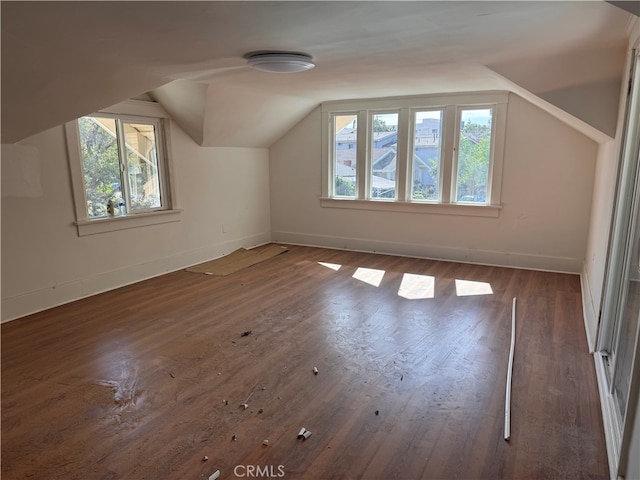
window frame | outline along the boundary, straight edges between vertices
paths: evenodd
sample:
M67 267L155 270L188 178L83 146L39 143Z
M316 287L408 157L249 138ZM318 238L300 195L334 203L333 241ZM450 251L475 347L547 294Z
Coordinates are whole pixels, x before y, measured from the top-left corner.
M124 123L140 123L153 124L155 128L160 191L163 205L161 207L131 211L128 198L126 214L122 215L89 218L87 211L87 199L84 181L84 173L77 119L65 124L65 131L76 219L74 223L77 229L78 236L97 234L113 231L179 221L182 210L177 207L175 184L173 173L170 137L170 116L158 105L151 102L129 100L84 116L113 118ZM126 174L127 168L122 163L122 151L124 147L118 139L121 174ZM122 181L128 183L128 177Z
M331 141L329 167L330 182L332 183L331 190L333 193L335 190L336 149L337 142L335 135L336 121L336 117L343 116L356 116L356 125L358 125L361 119L357 112L340 112L330 117L330 124L329 128L331 132L330 135ZM360 189L362 182L359 175L358 170L361 166L359 157L362 146L360 136L357 132L356 135L356 165L355 169L356 171L355 196L347 196L335 195L335 198L349 200L358 198Z
M454 154L452 160L451 189L450 197L451 203L460 204L486 205L491 203L492 183L492 174L494 163L495 151L495 142L496 130L495 123L496 107L492 104L478 105L458 105L456 108L454 138ZM487 195L487 200L484 202L465 202L456 200L458 195L459 152L460 147L462 115L463 111L480 110L492 109L490 154L486 185Z
M501 209L501 191L507 111L509 92L503 91L482 92L356 100L323 103L321 107L322 125L322 184L320 202L322 207L407 212L498 217ZM467 109L477 109L492 108L491 145L487 198L485 203L455 202L457 158L456 158L460 111ZM413 164L413 153L415 126L415 112L442 110L441 152L439 200L412 200ZM398 144L396 182L396 199L372 199L369 195L372 123L373 114L398 112ZM336 161L329 146L333 141L333 117L349 113L358 115L358 168L363 164L368 168L357 170L358 198L337 197L333 195L333 167L327 168Z
M398 168L400 164L398 157L400 148L396 147L396 172L394 182L394 197L373 197L373 171L374 163L373 154L375 147L374 117L381 115L397 115L397 123L398 121L397 134L398 138L396 144L400 141L399 135L400 121L401 114L400 109L385 109L381 110L367 110L367 134L368 140L367 144L369 153L366 157L365 162L367 174L366 177L366 198L373 201L392 202L398 200L400 178L398 174Z
M422 204L441 204L443 195L443 168L444 164L443 160L445 144L444 140L445 134L445 108L440 107L428 108L423 107L421 108L412 108L410 111L409 139L407 166L407 197L410 202ZM425 112L441 112L440 125L441 129L440 134L440 147L438 179L437 180L438 186L437 199L433 200L425 199L414 199L413 194L414 174L416 126L416 114Z

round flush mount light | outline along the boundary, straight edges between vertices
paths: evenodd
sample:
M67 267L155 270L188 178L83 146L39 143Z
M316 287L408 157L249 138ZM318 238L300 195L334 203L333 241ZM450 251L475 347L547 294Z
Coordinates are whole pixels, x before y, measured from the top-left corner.
M248 65L259 70L275 73L293 73L305 71L314 68L313 58L309 55L301 53L287 52L256 52L245 55Z

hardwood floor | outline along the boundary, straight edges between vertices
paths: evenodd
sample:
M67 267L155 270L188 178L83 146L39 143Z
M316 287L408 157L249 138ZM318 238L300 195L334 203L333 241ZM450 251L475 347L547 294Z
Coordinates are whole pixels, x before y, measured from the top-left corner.
M578 276L292 246L289 252L224 278L178 271L2 325L2 479L206 479L218 468L222 478L347 479L446 479L609 478L595 374L585 338ZM513 375L511 441L503 440L504 398L511 323L511 300L517 296L517 335ZM313 432L306 441L296 438L301 426Z

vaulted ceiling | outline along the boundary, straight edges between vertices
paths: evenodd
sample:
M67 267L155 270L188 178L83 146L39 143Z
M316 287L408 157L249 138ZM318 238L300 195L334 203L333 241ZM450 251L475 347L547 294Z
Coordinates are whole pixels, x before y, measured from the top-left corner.
M563 116L593 137L614 135L617 103L627 43L627 31L632 14L608 2L460 1L325 1L75 2L1 2L2 39L2 143L12 143L49 128L149 91L195 141L204 146L235 146L268 147L323 101L449 92L506 89L520 94L555 114ZM243 55L259 50L300 51L313 55L317 67L304 73L284 75L261 72L247 67Z

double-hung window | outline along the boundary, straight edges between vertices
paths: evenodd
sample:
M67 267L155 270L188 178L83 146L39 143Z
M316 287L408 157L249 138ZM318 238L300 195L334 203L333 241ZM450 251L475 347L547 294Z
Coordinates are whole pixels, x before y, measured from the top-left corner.
M80 235L171 221L167 214L177 213L172 195L167 132L169 119L162 116L159 107L138 102L126 102L119 106L82 117L66 125L67 136L76 208L76 223Z
M420 212L491 216L498 216L500 207L500 192L508 92L487 92L486 93L363 100L351 102L333 102L322 105L323 123L323 176L322 205L326 207L397 210Z

